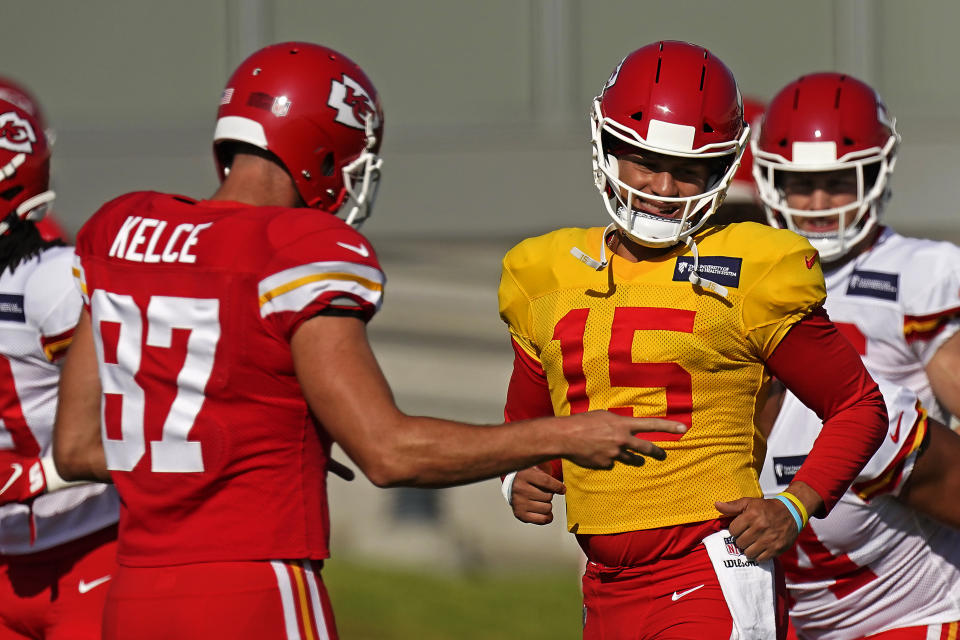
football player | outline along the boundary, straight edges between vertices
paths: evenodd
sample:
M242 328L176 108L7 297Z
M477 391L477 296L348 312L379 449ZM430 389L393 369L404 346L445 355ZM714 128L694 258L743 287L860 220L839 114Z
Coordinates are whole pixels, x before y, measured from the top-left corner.
M118 507L115 489L105 484L67 485L56 473L51 453L57 386L64 358L83 304L71 274L74 251L58 240L44 240L36 225L55 196L49 189L50 150L40 122L27 109L0 98L0 330L0 638L100 639L104 598L115 569Z
M876 637L920 638L956 636L960 617L960 538L955 531L923 515L960 527L960 517L954 512L960 440L939 424L957 412L960 341L960 249L949 243L903 237L878 222L890 192L889 184L900 140L894 120L876 91L851 76L832 72L806 75L788 84L773 99L754 144L754 172L771 225L796 229L821 251L829 295L826 306L837 325L855 345L868 368L882 381L891 421L888 438L831 517L804 531L784 562L792 601L791 617L801 637L847 639L881 633ZM762 481L768 494L789 477L792 463L801 459L818 431L817 421L788 392L785 398L773 397L772 404L783 403L771 435ZM911 418L915 392L934 419Z
M56 139L55 130L48 124L43 110L31 92L22 85L8 78L0 76L0 99L7 101L26 111L34 118L40 131L45 135L48 145L51 149ZM41 218L34 221L43 239L48 240L63 239L69 241L69 233L62 227L48 206L46 214Z
M785 86L771 101L754 144L754 176L771 226L791 229L807 238L818 251L823 263L828 294L826 308L839 329L852 341L873 375L913 389L936 420L949 424L951 415L960 416L960 276L960 249L952 243L905 237L880 223L880 216L890 195L889 181L895 166L900 138L884 102L873 88L848 75L830 72L803 76Z
M571 462L525 470L503 485L519 519L532 522L549 518L551 493L565 491L567 522L588 558L584 579L584 638L775 638L785 633L785 610L771 558L789 548L809 517L826 515L884 438L887 419L881 395L852 348L823 313L824 284L816 251L799 235L749 222L716 227L711 220L738 168L749 133L734 76L711 52L687 42L657 42L632 52L617 66L594 102L591 119L595 181L612 223L605 228L563 229L519 243L504 257L499 309L513 339L515 362L504 411L508 419L574 414L601 408L629 415L666 416L688 425L685 435L643 434L668 452L662 464L597 472ZM763 499L758 479L764 449L757 424L772 372L825 419L823 433L790 484L773 499Z
M800 534L795 545L781 556L789 594L791 624L799 638L825 640L957 638L960 631L960 502L955 498L960 487L960 436L927 415L913 390L878 380L887 405L889 427L886 439L827 518L812 520ZM766 496L773 496L789 484L821 431L821 420L791 394L786 395L770 432L760 481Z
M370 348L364 327L381 305L385 280L372 246L355 228L369 215L380 174L383 115L376 89L359 66L337 51L309 43L282 43L259 50L237 67L221 96L213 147L222 184L208 201L154 192L129 193L104 205L80 230L75 271L86 302L61 384L55 448L57 464L66 478L112 478L122 499L117 573L109 591L104 617L104 638L336 638L336 632L320 569L328 553L329 520L325 486L331 445L335 440L376 485L442 486L485 478L561 454L589 468L609 468L616 461L638 464L647 456L663 458L661 449L630 434L643 429L681 433L685 428L674 420L637 420L599 411L577 420L539 420L520 425L476 426L400 413Z

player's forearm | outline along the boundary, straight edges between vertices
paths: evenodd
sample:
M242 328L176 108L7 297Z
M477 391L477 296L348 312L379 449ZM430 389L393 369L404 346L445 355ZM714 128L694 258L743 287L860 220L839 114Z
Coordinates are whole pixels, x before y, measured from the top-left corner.
M555 421L535 420L495 426L475 426L426 417L402 416L389 439L380 441L376 451L358 452L355 460L372 482L379 486L411 486L430 487L466 483L496 476L571 453L564 445L564 426L557 427Z
M767 363L773 373L806 405L815 411L825 421L821 433L794 480L805 483L816 491L824 503L822 512L816 515L825 515L842 495L883 441L887 428L886 407L879 389L865 369L857 353L824 316L813 316L797 324L783 340ZM822 362L830 362L830 367L823 367Z

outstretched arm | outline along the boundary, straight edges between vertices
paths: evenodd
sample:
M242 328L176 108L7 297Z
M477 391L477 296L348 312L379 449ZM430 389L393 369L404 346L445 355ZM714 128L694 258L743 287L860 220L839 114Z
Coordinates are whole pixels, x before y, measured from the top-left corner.
M663 450L631 434L641 430L682 432L684 426L668 420L624 418L601 410L568 418L547 418L523 421L507 425L485 427L426 417L407 416L397 408L393 396L370 348L364 323L357 318L319 315L307 321L297 329L291 341L295 370L310 408L332 436L375 484L382 486L441 486L459 484L491 477L557 457L567 457L581 465L593 468L611 468L614 462L641 464L645 456L663 458Z

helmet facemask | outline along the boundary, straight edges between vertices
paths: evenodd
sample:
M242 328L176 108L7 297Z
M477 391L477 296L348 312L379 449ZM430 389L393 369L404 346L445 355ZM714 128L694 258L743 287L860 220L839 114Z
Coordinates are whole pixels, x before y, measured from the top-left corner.
M653 247L666 247L678 244L701 229L719 207L739 165L749 134L749 127L745 126L740 138L731 142L712 144L688 151L644 141L634 130L602 115L600 102L598 98L594 103L591 120L595 185L600 192L608 213L616 224L641 245ZM640 151L716 163L703 192L693 196L677 197L658 196L632 188L620 179L618 155L631 148ZM636 199L650 203L655 207L662 208L675 206L680 208L680 215L672 219L637 210L631 205Z
M366 121L367 142L366 148L356 159L344 166L342 171L344 187L347 198L347 202L343 208L345 212L344 219L346 223L356 229L360 228L365 220L370 216L378 191L383 161L381 157L373 151L377 146L377 140L374 131L374 119L372 114L367 114Z
M889 179L896 164L896 147L899 139L894 130L883 148L873 148L850 153L838 160L808 163L787 161L778 155L760 151L754 142L754 175L759 195L771 226L789 229L808 239L824 263L835 262L851 251L877 227L883 207L890 196ZM827 209L813 210L798 209L788 206L786 192L782 185L787 174L810 173L825 173L834 171L853 171L856 179L856 196L852 203ZM837 225L834 229L819 231L802 228L802 221L836 217Z

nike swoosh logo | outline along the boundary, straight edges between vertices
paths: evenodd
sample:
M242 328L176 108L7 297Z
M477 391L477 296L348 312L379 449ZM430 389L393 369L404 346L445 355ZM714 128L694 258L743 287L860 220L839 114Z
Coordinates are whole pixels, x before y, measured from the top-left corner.
M672 601L676 601L688 594L694 592L706 585L702 584L701 585L679 592L675 591L671 596Z
M807 268L812 269L815 263L818 256L818 250L813 255L809 257L804 256L804 260Z
M86 583L82 578L78 585L78 590L80 594L84 594L110 580L112 576L110 574L92 581Z
M900 438L899 435L900 431L900 427L903 415L902 411L899 415L895 430L890 436L893 443L898 443Z
M6 490L10 488L13 484L22 474L23 470L22 466L18 463L10 463L10 467L14 470L12 474L2 488L0 488L0 495L2 495Z
M353 245L338 241L336 244L344 248L354 252L358 254L363 257L367 257L370 255L368 249L365 244Z

